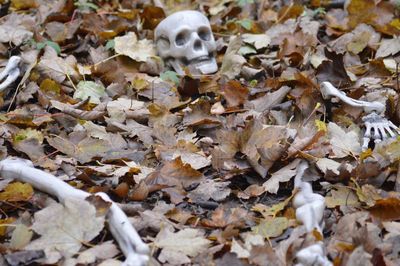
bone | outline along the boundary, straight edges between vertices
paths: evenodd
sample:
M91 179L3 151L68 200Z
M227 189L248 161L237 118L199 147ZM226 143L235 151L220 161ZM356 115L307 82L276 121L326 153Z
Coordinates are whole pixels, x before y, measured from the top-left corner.
M386 139L395 137L400 135L400 129L389 120L382 116L373 112L362 118L365 125L365 132L363 138L362 150L367 150L370 142L371 138L373 138L375 143L378 143Z
M165 65L172 69L180 75L185 75L185 71L189 71L190 75L200 75L211 74L217 71L218 67L215 59L216 47L216 43L208 20L201 12L190 10L175 12L163 20L155 29L155 38L157 46L157 50L161 58L165 61Z
M54 176L41 170L34 168L31 161L17 158L8 158L0 161L0 175L4 178L10 178L22 181L30 184L34 187L49 194L57 197L60 202L64 202L68 198L75 198L84 199L92 194L74 188ZM106 201L112 203L106 217L112 234L118 243L126 258L122 265L127 266L142 266L147 265L149 258L149 247L143 242L123 211L104 193L95 193Z
M10 86L18 77L20 75L20 71L18 67L19 62L20 64L21 58L17 56L12 56L7 63L6 67L3 70L0 74L0 81L4 80L0 85L0 92L4 90Z
M375 101L373 102L369 102L358 100L353 99L349 97L343 92L339 90L335 87L329 82L322 82L320 88L321 93L324 99L329 99L333 97L336 97L350 106L363 108L366 113L370 113L375 111L378 113L383 113L385 110L385 105L379 102Z
M296 219L303 224L308 232L311 232L316 229L322 236L323 224L324 226L323 218L323 214L325 207L325 200L323 196L313 192L311 184L302 180L305 171L309 166L306 161L302 161L297 168L297 172L295 178L295 187L299 190L293 198L293 205L296 210ZM317 241L319 242L299 250L296 254L297 262L296 266L312 266L316 265L327 266L331 266L332 264L325 255L322 241Z

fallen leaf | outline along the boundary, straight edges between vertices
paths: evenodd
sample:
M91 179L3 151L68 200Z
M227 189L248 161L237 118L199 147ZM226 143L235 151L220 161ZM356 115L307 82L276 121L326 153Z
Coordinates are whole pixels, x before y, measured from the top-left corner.
M331 190L331 196L326 196L325 198L326 206L329 208L333 208L337 206L352 206L356 207L360 206L360 203L355 192L348 188L343 186L338 186Z
M99 259L103 260L112 258L117 255L119 251L115 244L112 243L112 241L106 241L91 248L86 250L79 254L77 261L78 263L87 265L88 264L94 263Z
M0 219L0 236L5 236L7 231L8 227L15 222L15 218L8 218L4 219Z
M264 34L243 34L242 36L243 42L251 44L255 45L254 46L257 50L268 47L268 46L271 42L271 38L268 35Z
M55 203L38 212L35 213L35 220L31 228L41 236L26 246L27 250L44 250L46 254L46 263L55 263L63 257L68 258L76 254L80 249L83 243L89 242L100 233L104 226L105 216L96 216L96 209L91 204L84 200L74 199L66 199L63 205Z
M228 79L233 79L240 73L242 66L246 62L245 58L241 55L238 54L242 44L242 39L238 36L237 36L230 41L222 63L222 65L220 69L221 75L225 75Z
M114 39L115 43L114 50L115 48L116 53L128 56L134 60L140 62L146 62L148 58L156 55L154 44L151 40L143 39L138 41L135 32L130 32L125 35Z
M0 193L0 201L14 202L23 201L28 201L33 195L33 189L31 185L27 183L15 182L8 185L3 192Z
M203 234L199 229L186 228L175 233L168 228L163 228L158 234L154 243L155 246L162 249L160 255L159 253L158 259L163 263L168 262L172 264L179 264L190 263L190 257L194 257L201 253L206 251L211 243L211 241L204 238Z
M22 250L31 240L33 233L26 225L22 224L17 224L12 234L10 242L10 246L14 249Z
M381 44L376 53L375 58L384 57L386 57L390 55L394 55L393 56L399 52L400 52L400 38L398 37L394 37L390 39L385 39L381 40Z
M271 176L267 181L263 183L263 186L267 192L274 194L278 192L279 187L279 183L284 182L288 182L291 178L295 176L297 172L297 167L300 162L300 160L294 160L293 162L274 173Z
M203 182L201 182L199 186L188 194L188 196L193 202L200 201L207 201L211 199L212 199L218 202L223 200L231 193L231 189L227 188L230 182L216 182L213 180L206 180Z
M7 262L10 266L25 265L33 264L36 260L40 260L44 258L45 258L45 253L41 250L23 250L25 251L20 251L9 254L5 254L4 257Z
M342 158L346 157L350 155L359 155L361 152L361 148L358 135L355 131L351 131L347 132L340 127L336 124L331 121L328 125L328 132L333 153L332 158Z
M100 104L101 100L101 98L107 95L104 86L101 84L99 84L92 81L80 81L77 85L77 87L74 93L74 99L79 99L83 101L89 98L89 102L92 103L96 104Z
M289 221L287 218L283 217L276 217L274 218L270 218L266 220L262 220L259 225L256 226L252 228L252 232L256 234L258 234L266 238L276 237L281 235L289 226Z
M5 17L5 19L0 26L0 43L7 43L12 42L14 45L19 46L24 42L31 38L32 38L33 34L32 30L28 25L35 26L35 18L30 16L22 14L12 13L10 15Z
M372 207L368 209L370 213L374 216L383 220L396 220L400 219L400 199L396 198L387 198L385 199L378 199Z

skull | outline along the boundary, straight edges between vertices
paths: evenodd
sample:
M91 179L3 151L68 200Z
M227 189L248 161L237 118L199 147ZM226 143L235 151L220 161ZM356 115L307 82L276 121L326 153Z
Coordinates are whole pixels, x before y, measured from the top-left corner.
M175 70L179 75L185 75L184 67L188 68L189 72L194 75L205 74L210 74L216 72L218 68L215 59L216 45L208 19L201 13L197 11L186 10L174 13L166 18L159 24L155 30L155 38L159 55L164 59L166 66Z

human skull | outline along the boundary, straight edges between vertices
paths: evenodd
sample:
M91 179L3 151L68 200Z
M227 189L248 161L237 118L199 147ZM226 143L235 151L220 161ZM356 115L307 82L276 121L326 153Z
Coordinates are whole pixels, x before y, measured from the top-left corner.
M186 10L174 13L163 20L155 29L155 38L159 55L164 59L166 66L174 69L178 74L183 75L185 74L184 68L186 67L192 75L209 74L216 72L218 68L215 59L216 45L208 19L201 13L197 11Z

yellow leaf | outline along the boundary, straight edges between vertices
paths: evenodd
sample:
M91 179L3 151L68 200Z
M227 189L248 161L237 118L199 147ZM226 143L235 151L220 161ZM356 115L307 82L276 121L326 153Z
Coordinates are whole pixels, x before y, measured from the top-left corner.
M33 193L33 189L31 185L26 183L16 182L8 185L3 192L0 193L0 200L4 201L13 202L22 201L26 201L30 199L32 197Z
M327 127L325 122L319 120L315 120L315 124L318 130L319 131L327 132L325 131L327 131Z
M277 218L268 219L264 220L258 225L252 228L252 231L257 234L259 234L265 237L266 238L276 237L282 234L289 226L289 220L285 217L275 217Z
M6 233L7 227L11 224L17 219L13 218L7 218L5 219L0 219L0 236L4 236Z

